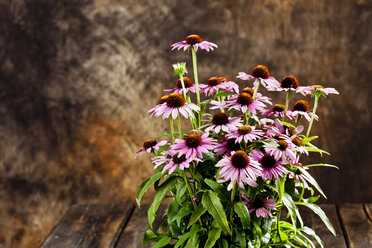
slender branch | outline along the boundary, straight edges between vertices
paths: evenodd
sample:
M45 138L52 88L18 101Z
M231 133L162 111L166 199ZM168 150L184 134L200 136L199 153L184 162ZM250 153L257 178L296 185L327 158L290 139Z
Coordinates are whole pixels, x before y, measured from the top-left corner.
M197 63L196 52L193 46L191 46L192 56L193 66L194 78L196 89L197 100L197 104L199 108L201 107L200 104L200 96L198 80ZM201 123L201 110L198 115L198 127L200 127Z
M170 121L171 135L172 139L172 143L174 143L174 128L172 116L171 115L169 119Z
M182 133L181 124L180 115L178 115L177 120L178 127L179 133L179 138L182 139Z
M312 114L310 123L309 124L308 129L306 135L306 137L309 137L310 132L314 119L316 112L317 107L318 105L319 95L315 95L314 105Z

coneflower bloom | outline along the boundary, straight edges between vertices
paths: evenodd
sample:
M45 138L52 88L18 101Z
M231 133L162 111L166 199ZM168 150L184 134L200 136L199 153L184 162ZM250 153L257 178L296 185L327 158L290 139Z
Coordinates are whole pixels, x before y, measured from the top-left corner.
M274 125L270 126L266 126L264 127L268 130L267 133L266 132L268 138L274 138L279 134L284 136L288 138L291 136L293 136L297 135L303 131L304 127L301 125L295 128L288 127L283 125L282 122L275 118Z
M321 85L315 85L313 86L309 86L299 87L296 92L298 92L305 96L306 95L310 94L313 92L318 92L324 95L333 94L339 94L339 92L333 88L325 88Z
M225 154L226 156L230 156L232 152L234 152L240 150L241 150L240 143L238 143L237 144L236 139L228 139L224 136L222 136L221 141L218 145L217 143L214 151L217 155L221 155Z
M239 188L244 188L244 183L249 185L253 187L257 186L256 180L258 176L261 176L261 169L258 162L249 157L246 152L242 151L243 150L238 150L232 154L231 158L226 156L219 161L215 166L218 167L224 167L219 171L220 178L216 181L220 183L226 182L230 180L230 182L227 188L229 192L232 188L235 181L236 181Z
M241 202L245 204L246 204L248 208L248 210L250 214L254 211L255 211L257 217L261 217L265 218L272 217L272 213L268 210L276 210L276 205L277 205L273 199L267 197L267 198L260 199L262 198L255 198L252 202L246 195L242 194L242 198L246 200Z
M236 98L230 101L226 101L225 108L226 106L229 110L234 109L240 111L244 113L249 109L251 113L256 114L257 110L262 111L266 106L265 104L258 100L253 100L253 97L249 94L244 92L239 94Z
M293 144L296 145L297 149L295 149L301 153L304 153L308 155L309 154L307 150L304 146L303 142L302 141L299 137L293 136L291 139Z
M203 41L202 37L199 35L194 34L192 35L187 36L185 40L175 43L171 46L172 48L172 50L177 49L177 50L184 49L184 51L190 47L192 45L196 52L199 48L208 51L212 51L219 46L211 42L205 41Z
M292 113L293 118L297 118L299 115L303 116L309 121L311 121L311 118L313 114L310 112L310 108L309 103L305 100L300 100L296 102L293 108ZM315 117L315 120L318 120L318 117L315 113L314 119Z
M265 134L264 133L264 132L260 130L256 129L256 127L254 126L241 126L235 131L226 135L226 138L235 138L237 143L239 143L243 141L243 140L247 143L248 141L251 142L254 140L258 139Z
M157 105L149 110L148 113L149 114L151 115L149 116L153 116L158 109L161 105L166 104L167 98L168 100L168 95L164 95L166 96L162 96L159 100Z
M266 103L272 105L271 98L267 97L268 96L263 96L261 93L257 92L256 95L255 100L262 101L260 102ZM242 90L242 94L244 91L244 93L248 93L249 94L253 97L254 93L254 89L252 88L247 87Z
M172 174L173 173L175 169L180 168L178 169L184 170L185 168L189 168L191 162L195 161L200 162L198 161L202 161L194 156L192 158L191 156L187 157L184 155L178 156L180 155L176 152L171 150L170 151L161 156L155 157L153 161L155 165L154 167L155 169L162 165L164 165L162 172L163 173L169 169L168 174Z
M230 132L235 130L242 125L240 122L240 118L238 117L230 117L226 114L222 112L217 112L219 113L214 114L208 124L202 126L201 128L205 128L205 132L209 132L213 131L215 133L219 133L221 130L225 132Z
M206 84L200 84L199 86L201 90L204 94L208 96L212 95L217 91L221 90L230 91L234 90L237 94L239 90L239 89L238 85L231 81L222 80L225 78L219 77L212 77L208 79L208 83Z
M260 80L262 85L269 90L274 90L281 86L280 85L279 83L274 77L270 76L270 73L267 67L262 65L258 65L252 70L251 74L248 74L244 72L239 72L237 78L239 78L243 80L248 80L255 79L254 83L254 87L258 87L258 80Z
M278 88L275 89L278 91L296 91L296 90L299 86L299 82L297 78L296 77L292 75L288 75L281 80L280 85Z
M185 93L188 93L190 91L194 93L196 93L196 87L193 82L189 77L185 77L183 78L185 89ZM183 94L183 89L182 84L180 79L178 79L176 86L176 88L171 89L167 89L163 91L169 92Z
M134 154L135 159L137 155L142 152L147 151L145 152L150 153L152 151L158 151L160 147L166 145L167 143L167 141L162 141L158 142L154 139L148 139L150 140L146 140L143 144L143 147Z
M178 152L179 152L179 156L184 155L186 155L186 157L190 157L190 156L194 157L196 154L199 158L203 158L202 153L206 153L210 150L214 149L215 142L212 138L208 138L209 133L204 133L204 134L200 136L199 134L195 133L191 133L186 136L184 140L178 139L175 140L175 144L170 147Z
M264 144L264 148L267 153L273 156L277 160L282 159L283 162L286 161L286 157L288 156L290 160L291 161L295 161L296 157L296 148L293 144L289 139L281 139L275 142L277 143L275 146L270 144Z
M163 119L167 118L171 115L173 119L176 119L179 114L180 114L186 118L190 117L194 117L193 110L199 112L200 108L194 104L190 103L186 103L184 98L181 94L177 93L173 93L168 96L168 97L165 103L165 104L158 105L154 111L155 116L158 116L163 115Z
M285 113L285 106L280 104L275 104L272 109L273 110L266 110L261 113L264 115L269 115L267 116L274 115L276 117L281 116L283 118L285 114L290 120L291 118L292 120L292 111L289 110Z
M281 166L282 162L277 160L273 156L269 154L265 154L262 152L258 150L253 150L250 154L251 157L255 160L259 162L262 168L262 172L263 176L261 177L265 180L266 179L272 180L273 177L279 180L281 176L282 177L288 172L282 165Z

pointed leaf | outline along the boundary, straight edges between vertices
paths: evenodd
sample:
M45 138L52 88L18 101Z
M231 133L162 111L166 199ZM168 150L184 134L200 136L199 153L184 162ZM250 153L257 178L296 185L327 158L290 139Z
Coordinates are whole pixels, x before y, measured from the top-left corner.
M311 184L326 198L327 198L326 196L316 181L310 174L310 173L306 172L308 171L300 167L298 169L300 170L303 175L304 176L305 176L307 181Z
M161 171L159 171L154 174L154 175L142 182L139 188L138 189L136 196L136 201L138 206L140 207L140 202L142 198L148 189L153 183L161 178Z
M201 216L202 215L204 214L207 209L205 208L201 205L199 205L194 211L190 218L189 222L187 226L187 228L191 228L189 227L191 226L198 221L198 220Z
M319 166L328 167L339 169L339 167L334 165L328 164L318 163L320 164L316 164L304 165L307 167L315 167Z
M243 229L249 229L250 223L250 215L247 207L243 203L239 202L234 205L234 211L236 212L240 219L242 223Z
M206 242L204 248L211 248L215 245L216 241L220 238L221 233L221 229L219 228L212 228L209 232L207 241Z
M154 246L151 247L154 248L158 248L166 246L168 243L169 245L169 243L171 239L171 237L164 236L164 237L159 240Z

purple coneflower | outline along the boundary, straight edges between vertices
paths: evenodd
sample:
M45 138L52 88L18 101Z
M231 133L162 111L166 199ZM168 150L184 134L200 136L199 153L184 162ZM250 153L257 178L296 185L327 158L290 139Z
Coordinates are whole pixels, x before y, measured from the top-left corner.
M277 160L282 159L283 163L284 161L285 163L287 155L293 162L296 158L296 148L290 140L290 139L281 139L277 141L276 142L276 146L269 144L264 144L264 148L267 153L273 156Z
M253 100L253 97L249 94L244 92L239 94L236 98L230 101L226 101L225 107L228 107L229 110L234 109L240 111L244 113L249 109L251 113L256 114L257 109L258 110L262 111L265 107L266 105L260 101L256 99L257 100Z
M259 198L257 198L252 201L246 196L243 194L242 193L242 198L243 198L247 201L242 201L242 203L246 204L248 208L249 213L251 213L254 211L256 212L256 216L258 217L262 216L264 218L272 217L272 215L270 211L268 210L276 210L276 205L277 205L273 199L268 198L268 197L263 199Z
M155 107L157 109L153 111L156 117L157 116L163 115L163 119L167 118L171 115L172 115L172 119L176 119L179 113L185 117L186 118L188 118L188 116L194 117L192 110L197 111L201 110L200 109L200 108L194 104L190 103L186 103L184 98L181 94L177 93L172 93L167 97L166 102Z
M227 138L235 138L237 143L241 143L243 139L247 144L248 141L252 142L254 140L258 139L265 134L264 133L264 132L260 130L256 129L256 127L254 126L240 126L235 132L227 134L226 137Z
M192 158L191 156L187 157L184 155L179 156L179 155L176 151L170 150L170 151L163 155L164 156L159 156L154 158L153 161L155 165L154 167L155 169L162 165L165 165L162 171L162 173L163 173L169 169L168 174L172 174L173 173L175 169L180 168L178 169L184 170L185 168L189 168L190 163L193 161L198 161L196 162L202 161L194 156Z
M296 118L300 115L305 117L308 121L311 121L311 116L312 118L313 113L310 112L310 108L309 103L305 100L300 100L295 103L295 104L292 111L292 115L295 119ZM318 120L318 117L315 113L315 120Z
M230 158L226 156L219 161L215 166L218 167L224 167L219 171L220 178L216 181L220 183L230 181L230 182L227 188L229 192L232 188L235 181L236 181L239 188L244 188L244 183L256 188L257 184L256 181L257 177L262 175L261 170L259 163L248 156L247 153L241 150L238 150L232 154L232 157Z
M203 41L202 37L199 35L194 34L192 35L187 36L185 40L180 42L175 43L171 46L172 48L172 50L177 49L177 50L184 49L184 51L192 45L196 52L198 49L199 48L207 51L209 51L207 52L215 50L213 49L218 47L217 45L211 42L205 41Z
M274 90L281 86L280 85L278 81L273 77L271 76L267 67L262 65L258 65L252 70L251 74L248 74L244 72L239 72L239 73L237 77L243 80L248 80L255 79L254 83L254 87L258 87L258 80L261 80L261 84L269 90Z
M257 92L255 98L255 100L262 101L260 102L266 103L272 105L271 99L269 97L265 96L264 97L261 93ZM254 89L252 88L247 87L242 90L242 92L247 93L251 95L253 98L254 93Z
M304 146L304 145L302 141L299 137L298 137L295 136L291 138L293 144L297 146L297 149L295 149L301 153L306 153L307 155L309 154L307 150Z
M225 132L230 132L236 130L239 126L243 126L240 122L240 118L238 117L230 117L226 114L222 112L218 112L212 117L208 124L202 126L201 128L206 128L204 132L208 132L212 131L218 134L221 130Z
M292 120L292 111L289 110L285 113L285 106L280 104L275 104L272 109L273 110L267 110L262 112L263 115L269 115L267 116L274 115L276 117L281 116L283 118L285 114L290 120L291 118Z
M164 95L166 96L162 96L159 100L157 105L153 108L151 108L148 112L149 115L150 113L150 116L153 116L157 110L161 105L166 104L167 98L168 100L168 95Z
M160 147L166 145L167 143L167 141L162 141L158 142L154 139L148 139L150 140L146 140L143 144L143 147L135 153L134 154L135 159L137 155L142 152L147 151L145 152L150 153L152 151L158 151Z
M238 143L237 144L236 139L228 139L224 136L222 136L221 141L218 145L217 143L214 151L217 155L221 155L225 154L226 156L230 156L232 152L234 152L240 150L241 150L240 143Z
M333 94L339 94L339 92L333 88L325 88L321 85L315 85L313 86L309 86L299 87L296 92L298 92L305 96L306 95L310 94L313 92L319 92L324 95Z
M201 84L199 85L201 90L201 92L205 93L205 95L209 96L213 94L217 91L222 90L229 91L233 91L237 92L239 91L239 87L234 82L230 81L226 81L224 77L212 77L208 79L208 84Z
M278 91L296 91L296 90L299 86L299 82L297 78L296 77L292 75L289 75L285 77L281 80L280 86L277 88L275 89Z
M184 84L185 88L185 93L188 93L190 91L194 93L196 93L196 87L193 82L189 77L183 77ZM183 90L181 81L179 78L176 85L176 88L171 89L167 89L163 91L169 92L183 94Z
M215 144L214 140L212 138L208 138L209 133L204 133L201 137L199 134L195 133L191 133L186 136L184 140L178 139L175 140L175 144L173 146L172 144L172 149L178 150L179 154L179 156L184 155L186 155L186 157L195 156L195 153L199 158L203 158L202 153L207 153L208 151L213 149Z
M274 156L268 154L264 154L264 153L258 150L253 150L250 154L252 158L259 162L262 168L262 174L263 174L262 178L272 180L273 176L274 177L279 180L279 178L284 176L288 171L282 166L282 162L275 159Z

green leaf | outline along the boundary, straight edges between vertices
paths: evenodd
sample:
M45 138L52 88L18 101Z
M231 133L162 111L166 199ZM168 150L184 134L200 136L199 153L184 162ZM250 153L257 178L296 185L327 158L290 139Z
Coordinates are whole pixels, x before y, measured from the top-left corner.
M142 198L148 189L153 183L161 178L161 171L159 171L154 174L154 175L142 182L139 188L138 189L136 196L136 201L138 206L140 207L140 202Z
M221 91L219 92L214 95L214 98L223 96L227 96L236 95L236 93L234 92L227 92Z
M311 247L312 248L316 248L310 239L303 235L302 233L298 232L295 237L295 240L306 246L307 248Z
M207 241L206 242L204 248L212 248L215 244L216 242L219 238L221 234L221 229L219 228L212 228L209 232Z
M185 182L183 182L178 186L176 195L175 200L176 200L178 204L182 204L183 203L185 199L187 199L186 189L187 189Z
M298 205L302 205L306 206L316 213L321 219L327 227L332 233L335 237L336 235L336 233L334 228L330 221L324 212L318 205L312 203L308 203L304 202L306 203L297 203Z
M219 245L218 247L223 248L229 248L228 243L229 242L225 239L221 239L218 241Z
M321 166L334 168L338 169L340 168L334 165L328 164L318 163L320 164L316 164L304 165L307 167L314 167Z
M242 223L243 229L249 229L250 223L250 215L247 207L243 203L239 202L234 205L234 211L236 212L240 219Z
M170 187L176 183L178 179L178 177L172 177L174 176L170 177L160 186L159 187L156 192L155 195L153 202L150 207L148 211L148 219L151 229L153 229L152 224L155 219L156 215L156 213L160 205L160 204L165 197L165 194L169 187Z
M314 145L309 142L309 143L306 144L309 146L305 146L305 149L311 152L317 152L321 154L324 154L322 153L329 155L331 154L326 151L322 150L318 148Z
M201 201L204 208L206 208L211 215L213 216L216 221L226 233L230 235L232 234L227 220L224 208L221 203L220 199L216 193L212 191L208 190L203 194L202 201Z
M142 244L146 244L150 242L159 240L159 238L158 234L157 234L151 230L146 230L143 237L142 242Z
M295 126L290 123L283 121L281 121L283 125L293 128L297 128Z
M239 230L236 232L235 233L238 244L239 242L239 247L244 248L246 248L247 243L245 235L245 234L240 228L240 232Z
M214 181L210 179L205 179L204 182L211 188L216 192L217 192L221 199L227 201L229 201L229 197L226 194L227 191L226 191L225 187L221 184Z
M190 236L190 232L189 232L185 234L176 242L176 243L174 247L175 248L177 248L184 244L186 241Z
M194 248L199 247L199 236L198 232L202 231L201 230L200 226L195 224L196 225L193 225L190 231L190 236L188 241L185 247L186 248Z
M205 161L209 160L215 163L216 161L217 163L217 158L215 154L211 152L207 152L209 153L203 153L203 161Z
M310 137L306 138L306 137L302 139L303 144L305 145L312 141L313 140L314 140L318 138L318 136L314 136Z
M326 196L314 178L304 169L300 167L297 169L299 169L308 182L312 184L325 198L327 198Z
M287 179L285 182L285 192L286 192L291 196L293 196L295 192L295 180L293 179Z
M296 216L297 208L292 198L289 194L285 192L283 195L283 203L287 208L289 212L293 226L296 226Z
M309 235L313 236L321 247L322 248L324 247L324 243L323 242L320 238L320 237L316 235L315 231L310 228L305 226L305 227L300 228L299 230L303 231L304 232Z
M187 228L190 228L194 223L198 221L198 220L201 216L202 215L204 214L207 209L205 208L201 205L199 205L194 211L190 218L189 223L188 222Z
M165 236L159 240L154 246L151 247L154 248L158 248L166 246L168 243L169 245L169 243L171 239L171 237Z

